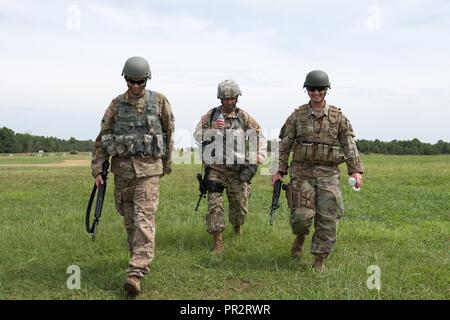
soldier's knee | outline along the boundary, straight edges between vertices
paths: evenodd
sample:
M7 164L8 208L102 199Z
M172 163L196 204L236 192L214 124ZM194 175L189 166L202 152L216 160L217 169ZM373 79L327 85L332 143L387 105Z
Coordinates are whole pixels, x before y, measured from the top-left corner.
M322 212L323 216L330 216L330 220L335 217L340 218L344 212L344 208L342 196L339 190L336 187L336 191L335 189L323 191L321 192L317 202L318 204L318 211Z
M307 234L309 233L309 229L312 223L312 221L314 217L314 211L308 208L303 207L292 210L292 212L290 220L293 231L293 233L298 234Z

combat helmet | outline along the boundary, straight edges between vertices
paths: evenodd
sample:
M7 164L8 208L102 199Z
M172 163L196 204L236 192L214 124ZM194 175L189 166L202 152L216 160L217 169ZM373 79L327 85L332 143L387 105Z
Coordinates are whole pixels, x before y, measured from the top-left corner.
M238 96L243 94L238 84L233 80L231 80L227 79L219 83L218 88L217 98L221 99L234 98L238 97Z
M130 57L125 63L124 68L123 66L122 76L131 78L140 79L146 78L151 79L151 73L150 69L149 64L144 58L136 56L132 57Z
M316 70L309 72L306 77L303 87L303 88L308 87L326 87L331 88L331 86L328 75L323 71L319 70Z

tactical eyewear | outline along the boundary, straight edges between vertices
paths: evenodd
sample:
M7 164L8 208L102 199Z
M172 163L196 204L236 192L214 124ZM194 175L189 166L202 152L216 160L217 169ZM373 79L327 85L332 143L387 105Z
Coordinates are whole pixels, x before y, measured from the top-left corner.
M319 92L325 91L324 90L328 87L307 87L307 90L310 92L315 92L317 90Z
M131 79L127 79L126 81L131 84L134 85L132 84L144 85L142 84L146 83L147 80L145 79L135 80Z

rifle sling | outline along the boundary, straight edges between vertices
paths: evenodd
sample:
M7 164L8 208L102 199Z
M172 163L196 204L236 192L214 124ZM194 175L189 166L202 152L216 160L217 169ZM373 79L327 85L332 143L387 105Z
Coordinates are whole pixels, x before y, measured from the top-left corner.
M97 193L97 187L95 183L94 184L88 204L85 220L86 230L89 233L94 233L100 217L104 200L106 187L106 180L103 185L99 188ZM90 223L90 215L92 207L96 194L97 194L96 204L95 211L94 220L91 226Z

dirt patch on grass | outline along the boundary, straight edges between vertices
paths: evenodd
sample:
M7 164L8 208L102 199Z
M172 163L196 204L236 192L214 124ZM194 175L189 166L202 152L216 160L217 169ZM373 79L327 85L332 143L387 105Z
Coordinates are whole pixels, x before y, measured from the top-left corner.
M90 164L90 160L84 159L82 160L63 160L62 162L52 163L45 163L41 164L37 163L29 164L0 164L0 167L70 167L89 166Z

